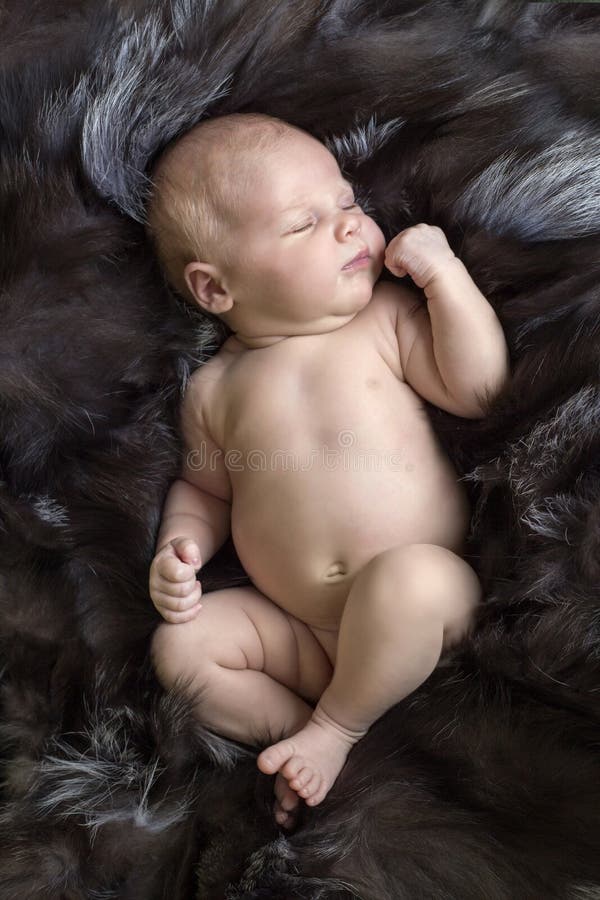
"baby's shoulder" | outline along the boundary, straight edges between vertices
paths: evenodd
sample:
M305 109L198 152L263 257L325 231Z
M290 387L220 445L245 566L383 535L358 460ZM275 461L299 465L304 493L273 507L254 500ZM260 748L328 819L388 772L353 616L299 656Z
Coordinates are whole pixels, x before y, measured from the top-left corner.
M361 320L361 330L379 339L383 338L387 341L394 342L399 306L404 292L402 288L392 283L383 281L377 283L374 287L370 302L360 314Z
M193 402L197 402L199 395L207 395L211 394L214 387L222 378L225 371L225 367L220 357L220 350L215 355L197 367L190 376L187 383L184 396L184 401Z
M398 316L406 314L422 305L418 296L412 291L403 285L387 281L380 281L375 285L370 305L374 314L396 326Z
M411 311L421 305L419 298L411 291L402 285L386 281L380 281L375 285L370 303L361 313L366 333L374 339L382 356L392 371L402 378L402 369L400 361L399 336L405 317L411 315Z
M224 386L229 362L222 348L217 353L199 366L192 374L188 380L181 405L181 417L184 431L210 431L216 405L223 407L226 394Z

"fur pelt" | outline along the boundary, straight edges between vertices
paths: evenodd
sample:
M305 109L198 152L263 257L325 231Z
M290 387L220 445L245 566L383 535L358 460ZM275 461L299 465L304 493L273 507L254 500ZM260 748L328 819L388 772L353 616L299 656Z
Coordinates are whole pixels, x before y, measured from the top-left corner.
M583 900L600 897L600 231L600 13L596 4L509 3L502 0L93 0L3 0L0 4L0 599L2 806L0 813L0 897L4 900L150 900L162 898L430 900ZM190 372L218 347L219 333L169 294L156 267L143 228L149 166L165 144L204 117L253 109L290 120L330 143L388 237L418 220L440 225L496 309L510 344L513 380L483 421L463 421L431 408L432 422L465 481L474 508L468 555L484 584L485 598L474 635L420 689L390 711L353 750L335 787L321 806L305 811L294 834L280 834L270 818L272 783L255 769L255 752L203 730L182 691L163 694L148 662L148 645L158 619L147 594L147 578L163 497L178 468L177 405ZM234 553L227 547L211 564L204 589L244 581Z

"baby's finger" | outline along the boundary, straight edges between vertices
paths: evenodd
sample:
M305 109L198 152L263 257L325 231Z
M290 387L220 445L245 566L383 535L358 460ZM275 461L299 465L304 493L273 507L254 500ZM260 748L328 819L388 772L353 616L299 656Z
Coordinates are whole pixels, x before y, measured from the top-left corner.
M152 582L152 586L157 593L162 593L176 599L187 598L198 588L200 582L194 577L185 582L175 582L159 577Z
M390 244L385 253L384 263L390 272L398 277L402 277L407 274L407 270L402 261L402 254L396 250L392 249Z
M172 586L166 586L156 585L152 593L152 596L156 605L178 612L188 609L199 600L202 593L200 585L197 581L185 594L177 595L172 592Z
M182 562L192 565L197 570L200 566L201 562L200 551L196 542L191 538L175 538L171 543L176 554Z
M182 624L195 618L202 609L202 604L198 603L188 610L178 613L170 611L165 611L162 613L164 620L171 624Z
M194 566L182 562L175 556L165 556L160 559L157 564L156 569L158 576L170 582L187 582L195 576L195 570Z
M391 273L400 278L404 277L408 274L406 269L393 263L386 263L386 266Z

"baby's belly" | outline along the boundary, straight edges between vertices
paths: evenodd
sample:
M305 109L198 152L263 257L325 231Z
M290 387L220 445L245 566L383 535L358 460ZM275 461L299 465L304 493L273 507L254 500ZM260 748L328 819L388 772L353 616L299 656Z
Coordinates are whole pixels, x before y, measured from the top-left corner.
M414 543L434 543L460 553L469 521L468 503L451 464L439 450L424 454L425 458L363 459L362 463L338 458L338 464L327 468L307 466L305 471L268 467L235 485L232 513L232 534L240 560L257 588L280 606L306 623L318 627L336 627L355 576L366 563L390 547Z

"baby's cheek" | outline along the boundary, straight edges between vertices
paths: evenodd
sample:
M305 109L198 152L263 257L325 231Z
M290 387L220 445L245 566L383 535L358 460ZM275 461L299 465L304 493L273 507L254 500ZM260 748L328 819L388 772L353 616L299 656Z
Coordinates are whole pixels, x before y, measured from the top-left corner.
M382 270L384 262L386 248L384 235L376 224L372 223L369 236L365 235L367 239L375 265L375 277L378 277Z
M374 220L367 217L369 237L369 243L373 254L378 256L383 264L385 248L385 239L383 233Z

